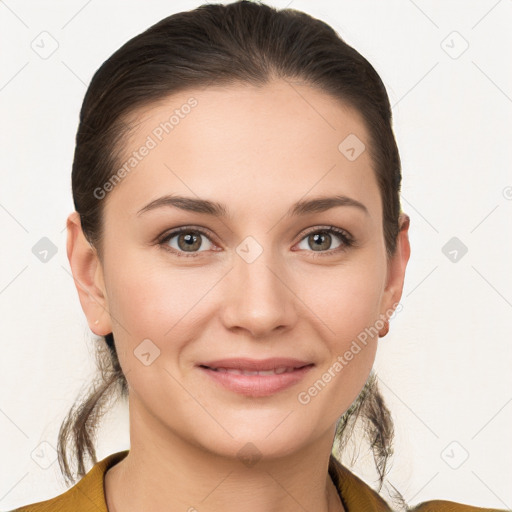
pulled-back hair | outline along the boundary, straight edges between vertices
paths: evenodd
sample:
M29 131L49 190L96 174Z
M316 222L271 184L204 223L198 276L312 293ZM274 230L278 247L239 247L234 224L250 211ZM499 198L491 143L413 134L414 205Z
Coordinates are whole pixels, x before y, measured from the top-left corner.
M81 108L72 172L72 190L75 209L79 214L84 235L102 260L104 201L94 192L109 181L121 164L120 157L130 129L129 116L138 109L190 88L237 84L241 83L262 86L277 78L314 87L357 110L364 121L369 137L369 150L383 205L383 229L387 258L395 253L399 231L401 168L399 153L392 129L392 113L386 90L378 74L369 62L341 38L329 25L302 12L291 9L277 9L261 3L242 0L229 4L204 4L192 10L171 15L130 40L105 61L93 76ZM98 339L97 348L98 375L83 398L76 401L60 428L58 444L59 464L66 481L72 483L86 474L85 458L88 454L93 463L97 462L94 440L102 415L115 398L128 398L127 382L119 363L114 338L112 333ZM342 450L356 422L361 423L374 456L381 490L392 450L393 421L378 389L376 376L372 371L363 389L352 405L338 420L335 443ZM76 480L71 467L71 461L76 463Z

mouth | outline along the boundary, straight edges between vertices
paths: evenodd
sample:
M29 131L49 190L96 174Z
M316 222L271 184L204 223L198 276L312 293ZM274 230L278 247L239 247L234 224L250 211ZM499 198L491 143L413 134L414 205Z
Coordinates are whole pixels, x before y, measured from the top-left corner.
M252 397L261 397L275 394L297 384L315 364L307 361L289 358L276 358L261 360L242 358L236 359L225 359L201 363L196 366L215 382L230 391Z
M292 372L299 368L291 367L279 367L274 369L268 370L264 370L256 371L240 369L230 368L214 368L206 366L200 366L214 371L225 373L235 374L242 375L277 375Z

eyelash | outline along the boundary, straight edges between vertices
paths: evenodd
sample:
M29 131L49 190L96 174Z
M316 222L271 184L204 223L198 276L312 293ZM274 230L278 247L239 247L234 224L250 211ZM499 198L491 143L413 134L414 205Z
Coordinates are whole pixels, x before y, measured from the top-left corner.
M316 233L325 233L337 235L343 243L337 248L325 251L308 251L314 253L313 258L328 256L338 252L345 251L351 247L355 246L355 240L347 231L331 226L324 227L316 227L306 232L304 236L298 241L300 242L310 235ZM180 257L196 257L201 255L201 252L187 254L183 252L176 251L174 248L170 248L167 244L169 240L184 232L195 232L200 233L209 239L210 239L209 233L203 229L190 226L185 226L174 230L167 234L162 238L158 240L158 244L164 249Z

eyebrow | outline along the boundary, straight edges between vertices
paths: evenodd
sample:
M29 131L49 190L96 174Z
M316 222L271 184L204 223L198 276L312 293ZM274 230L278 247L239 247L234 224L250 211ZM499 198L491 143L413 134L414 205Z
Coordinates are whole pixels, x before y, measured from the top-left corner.
M204 199L173 195L165 195L152 201L137 212L137 216L149 211L164 207L174 207L186 211L209 215L222 218L232 218L231 214L225 205L217 202ZM291 217L315 213L323 212L336 207L346 206L355 207L363 211L367 216L369 213L365 205L358 201L349 197L342 195L324 196L306 200L298 201L289 208L284 216Z

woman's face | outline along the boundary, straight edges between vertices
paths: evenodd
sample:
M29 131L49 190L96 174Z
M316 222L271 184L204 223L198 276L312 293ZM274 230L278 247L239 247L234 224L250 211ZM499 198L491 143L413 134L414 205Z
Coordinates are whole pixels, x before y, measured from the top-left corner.
M92 330L99 335L113 332L122 368L129 385L132 436L161 443L179 439L216 454L234 456L250 448L265 456L283 456L318 441L332 442L336 421L359 394L372 368L383 318L388 318L400 299L409 249L406 229L401 232L399 249L393 259L387 262L382 225L382 204L368 149L368 134L359 115L318 90L277 80L262 88L241 85L184 91L139 112L132 119L137 127L127 139L117 185L105 184L104 260L97 268L87 302L82 291L81 300ZM151 208L146 206L165 196L188 198ZM267 374L242 374L259 368ZM294 359L287 361L263 361L272 358ZM171 233L186 226L185 233ZM341 232L325 232L332 226Z

